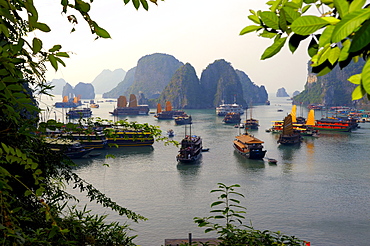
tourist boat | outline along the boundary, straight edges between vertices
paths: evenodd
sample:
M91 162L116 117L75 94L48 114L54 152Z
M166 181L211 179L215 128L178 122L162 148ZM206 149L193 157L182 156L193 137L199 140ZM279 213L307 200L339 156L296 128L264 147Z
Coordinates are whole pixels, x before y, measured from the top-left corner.
M169 129L167 132L168 137L174 137L175 134L174 133L173 129Z
M222 103L222 104L217 107L216 108L216 114L219 116L224 116L228 114L229 113L239 113L241 116L244 112L242 105L239 105L235 103L231 104L225 104L223 100Z
M244 127L247 129L258 129L259 125L259 121L258 120L253 118L252 115L252 108L250 111L250 117L248 120L247 116L247 112L248 106L246 109L246 119L244 123Z
M193 124L192 123L192 117L187 115L188 114L185 114L181 116L177 116L174 118L176 126L177 125Z
M174 110L173 111L171 102L167 101L166 104L165 110L163 112L160 103L157 104L157 114L153 116L155 117L159 120L164 119L174 119L174 117L182 116L186 115L184 111L178 110Z
M202 149L202 140L200 136L192 135L187 135L182 139L180 148L179 153L176 157L177 161L180 162L187 163L194 162L200 158L201 157Z
M277 160L275 159L266 157L265 159L267 160L269 164L277 164Z
M319 120L312 120L313 117L314 119L314 109L310 110L308 119L306 125L309 129L324 131L331 131L348 132L358 127L358 124L356 120L352 118L323 118Z
M289 115L285 117L283 124L283 128L282 133L281 133L277 142L278 143L284 145L288 145L297 144L301 143L302 139L302 138L301 134L293 129L292 117L290 113Z
M49 146L51 150L59 153L63 153L66 156L72 159L75 159L80 158L90 153L93 149L94 148L85 148L80 142L71 140L70 139L50 138L45 138L45 143Z
M70 118L84 118L91 117L92 113L91 109L89 108L84 108L82 109L75 109L69 110L66 114L67 117Z
M139 105L138 106L136 97L133 93L132 95L131 93L129 101L127 106L127 100L125 96L120 96L117 100L117 108L114 109L113 112L108 112L111 114L115 116L122 115L148 115L149 113L149 106L147 105Z
M80 142L86 148L102 149L106 147L107 145L107 139L105 135L101 132L96 132L98 133L93 133L89 134L85 133L65 133L58 135L57 133L56 137L57 136L64 139L72 139L72 140Z
M144 131L146 130L136 129L129 129L116 127L114 128L105 128L104 132L105 132L107 138L107 142L108 146L128 147L129 146L150 146L154 143L154 139L153 135L149 132Z
M263 159L266 153L266 150L263 150L263 145L262 145L264 142L246 132L245 133L240 135L236 136L234 141L233 142L233 146L236 151L243 156L250 159Z
M64 96L62 102L57 102L54 104L55 108L75 108L82 105L81 101L80 100L80 96L72 98L69 99L68 96Z
M224 123L229 124L235 124L235 123L239 124L241 120L240 115L240 113L237 113L231 112L226 114L223 120Z

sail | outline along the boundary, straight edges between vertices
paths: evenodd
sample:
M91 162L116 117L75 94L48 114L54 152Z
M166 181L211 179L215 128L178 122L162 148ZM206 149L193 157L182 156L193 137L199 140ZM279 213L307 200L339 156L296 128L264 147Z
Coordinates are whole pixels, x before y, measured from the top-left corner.
M117 106L118 108L127 107L127 100L125 96L120 96L117 101Z
M165 111L172 111L172 105L170 101L167 101L166 104Z
M292 117L289 113L289 115L285 117L283 125L283 130L282 134L284 135L288 135L293 134L293 126L292 121Z
M63 98L63 102L68 102L68 96L64 96Z
M78 98L76 97L74 97L73 101L74 103L78 103Z
M292 122L297 122L296 117L296 105L294 105L293 104L292 109L290 114L292 118Z
M161 113L162 109L161 110L161 105L159 102L157 105L157 114Z
M136 96L134 94L130 94L129 105L129 107L136 107L138 106Z
M314 111L315 110L311 109L308 114L307 121L306 120L306 125L312 126L315 125Z
M81 95L77 95L77 101L81 101Z

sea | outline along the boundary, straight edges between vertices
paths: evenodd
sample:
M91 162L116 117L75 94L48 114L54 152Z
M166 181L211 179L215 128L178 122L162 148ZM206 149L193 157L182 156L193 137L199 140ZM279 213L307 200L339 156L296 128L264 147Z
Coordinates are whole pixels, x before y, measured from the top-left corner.
M205 228L199 228L194 222L194 217L206 217L212 215L210 204L218 199L219 194L209 192L218 187L218 183L229 185L238 184L236 191L242 193L245 197L240 197L241 205L247 208L244 224L259 230L279 231L284 234L291 235L310 242L314 246L347 245L361 246L370 245L370 123L359 123L360 128L348 133L321 132L320 137L305 137L303 142L297 146L282 146L277 143L278 134L265 132L275 120L281 120L291 112L292 101L285 97L271 97L271 105L255 105L247 111L247 115L259 120L260 126L258 130L251 130L249 133L262 140L267 151L266 157L277 159L277 165L270 164L264 160L252 160L244 158L234 151L232 141L242 131L232 125L227 125L222 122L223 118L216 115L215 109L193 110L185 110L192 118L191 134L202 136L204 148L209 148L209 152L203 152L200 160L193 164L178 164L176 158L179 148L174 145L167 145L160 141L154 143L152 147L137 147L113 148L106 150L93 150L100 153L99 157L76 159L75 171L79 176L96 187L119 204L141 215L145 216L148 220L135 223L88 200L77 191L67 187L68 191L80 198L80 208L86 204L93 212L108 215L107 220L130 224L132 230L129 235L137 235L133 242L143 246L157 246L164 245L164 239L178 239L187 238L190 232L193 238L210 238L218 235L203 232ZM116 102L107 102L99 95L95 100L101 107L92 109L93 116L111 120L124 119L141 123L147 123L159 126L165 136L168 129L172 129L176 132L173 140L180 141L190 131L189 127L176 126L173 120L157 120L154 115L113 117L108 113L116 107ZM42 113L43 119L51 118L66 122L65 116L66 110L56 109L51 105L63 99L57 95L54 99L46 98L39 99L41 108L48 109ZM297 106L297 116L307 117L308 108ZM325 111L315 111L316 119L327 116ZM113 154L116 158L104 158L108 154Z

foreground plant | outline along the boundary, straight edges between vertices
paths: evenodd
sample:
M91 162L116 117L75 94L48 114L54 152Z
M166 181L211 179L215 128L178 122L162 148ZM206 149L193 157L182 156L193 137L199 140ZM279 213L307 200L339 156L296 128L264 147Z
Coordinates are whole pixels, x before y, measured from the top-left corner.
M235 191L240 185L236 184L228 186L222 183L218 183L218 189L211 190L211 193L221 193L218 198L219 200L212 203L211 207L217 207L217 209L211 210L212 216L202 218L198 217L194 218L195 223L197 223L199 227L205 227L205 233L213 231L218 234L221 241L218 245L221 246L235 246L258 245L264 246L269 245L305 245L304 241L300 240L293 236L284 235L279 232L272 232L267 230L263 231L257 230L250 226L243 225L244 216L242 215L246 213L246 208L240 205L240 201L234 197L244 197L244 195Z
M329 73L334 67L339 66L341 69L345 67L352 61L357 61L361 59L367 60L363 68L361 73L351 76L348 80L352 83L358 85L354 90L352 94L352 100L359 100L366 94L370 99L370 62L368 59L370 52L369 25L370 27L370 10L368 1L364 0L290 0L286 1L278 0L266 2L269 7L267 11L258 11L250 10L251 14L248 17L254 24L244 28L239 34L242 35L253 32L257 32L260 37L273 39L273 44L267 48L261 56L261 60L267 59L277 54L285 44L288 44L290 50L293 54L303 40L310 40L307 51L311 59L312 72L321 75Z

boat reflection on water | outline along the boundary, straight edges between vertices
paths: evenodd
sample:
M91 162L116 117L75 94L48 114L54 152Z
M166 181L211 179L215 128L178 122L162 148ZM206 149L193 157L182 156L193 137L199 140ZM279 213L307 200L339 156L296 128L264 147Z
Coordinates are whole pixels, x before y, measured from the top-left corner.
M278 148L281 157L283 161L287 161L290 162L294 160L294 155L297 154L297 153L301 147L301 145L279 145Z
M233 156L235 157L235 161L242 167L245 169L252 169L250 170L257 169L257 170L260 169L265 168L265 163L263 159L249 159L242 156L236 152L234 150Z

